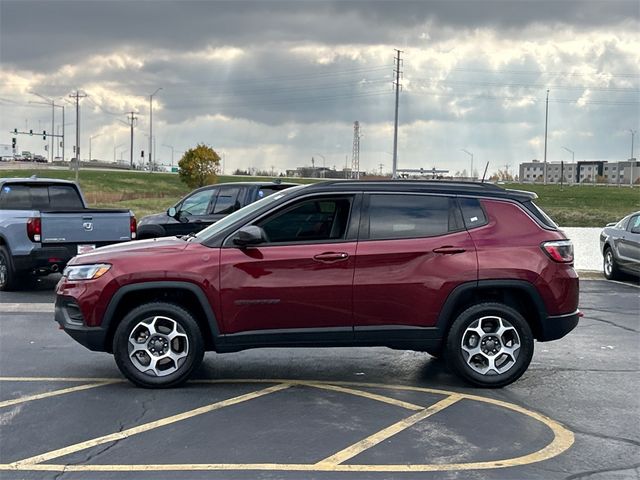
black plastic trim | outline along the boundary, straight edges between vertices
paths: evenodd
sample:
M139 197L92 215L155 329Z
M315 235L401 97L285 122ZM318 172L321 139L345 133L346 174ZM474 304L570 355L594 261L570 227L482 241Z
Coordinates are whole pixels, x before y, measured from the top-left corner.
M565 336L577 326L580 317L580 313L577 309L576 311L565 315L551 316L541 319L540 326L541 333L537 339L542 342L557 340Z
M219 335L219 329L216 317L206 296L202 290L198 285L189 282L171 281L156 281L152 282L144 282L126 285L120 288L112 297L108 305L100 326L108 330L118 306L123 297L127 294L133 292L138 292L146 290L187 290L194 294L206 316L207 322L213 337L211 340L214 342Z

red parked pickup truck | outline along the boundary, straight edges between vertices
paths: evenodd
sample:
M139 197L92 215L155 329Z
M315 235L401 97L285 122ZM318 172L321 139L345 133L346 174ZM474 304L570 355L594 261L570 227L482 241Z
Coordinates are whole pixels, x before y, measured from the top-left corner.
M55 318L68 334L92 350L112 352L122 373L136 384L147 387L169 387L185 382L202 360L204 351L229 352L258 347L378 346L425 351L435 356L443 355L455 372L474 385L499 388L516 380L526 371L532 357L535 341L555 340L569 333L578 323L578 276L573 268L573 246L549 217L534 204L535 194L475 183L393 181L379 182L341 181L289 188L245 207L195 235L133 242L104 248L73 258L58 285Z

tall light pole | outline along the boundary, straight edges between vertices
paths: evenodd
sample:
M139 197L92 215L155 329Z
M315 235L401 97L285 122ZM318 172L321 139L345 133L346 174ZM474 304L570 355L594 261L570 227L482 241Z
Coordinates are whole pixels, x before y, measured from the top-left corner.
M629 128L629 132L631 133L631 154L630 159L631 161L634 157L634 139L636 132L637 134L636 130L630 129Z
M548 122L548 113L549 93L549 89L547 89L546 94L545 122L545 127L544 150L544 163L543 182L546 186L547 180L547 144Z
M92 157L92 140L102 135L103 134L96 134L98 135L90 136L89 143L89 160L91 163Z
M572 166L575 166L575 152L568 148L564 146L562 148L572 154ZM561 175L561 184L563 180L563 175L564 173L562 170Z
M394 72L396 76L394 84L395 86L395 106L394 129L393 153L392 168L392 177L393 179L397 178L397 155L398 133L398 122L399 100L400 83L401 67L401 55L402 51L396 49L397 56L394 60L395 66Z
M470 156L471 162L471 166L470 177L472 181L473 179L473 161L474 157L473 153L470 152L465 149L460 150L462 151Z
M165 147L171 149L171 169L173 172L174 158L174 146L166 144L163 144L161 145Z
M123 146L124 146L124 144L121 144L114 146L113 155L113 162L116 163L117 161L116 157L116 153L117 149Z
M149 151L148 149L149 155L150 169L150 173L153 172L153 167L154 165L152 153L153 133L152 127L153 117L153 97L163 88L159 86L153 93L149 95L150 108L149 139Z
M321 154L317 154L317 153L314 155L320 156L323 160L323 167L322 178L325 178L326 172L325 170L326 166L326 161L325 157Z

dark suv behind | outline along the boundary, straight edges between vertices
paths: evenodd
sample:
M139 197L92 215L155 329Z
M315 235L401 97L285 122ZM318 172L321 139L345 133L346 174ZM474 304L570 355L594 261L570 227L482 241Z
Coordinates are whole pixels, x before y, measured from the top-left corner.
M535 341L559 340L578 323L578 277L573 267L573 244L533 202L535 194L476 183L386 181L362 182L343 181L290 188L265 198L230 215L191 238L164 238L102 248L71 260L57 288L56 319L69 335L92 350L113 352L120 370L133 382L144 387L166 387L183 383L201 362L204 351L229 352L258 347L382 346L423 351L445 358L454 371L477 386L500 387L517 380L526 370L532 357Z

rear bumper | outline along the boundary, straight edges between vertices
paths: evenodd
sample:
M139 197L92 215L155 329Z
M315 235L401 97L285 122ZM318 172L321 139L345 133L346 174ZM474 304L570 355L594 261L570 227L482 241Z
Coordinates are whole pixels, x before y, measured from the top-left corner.
M18 255L13 257L14 267L16 271L28 271L40 269L51 269L55 264L57 269L61 270L68 262L72 258L77 254L77 249L76 245L63 245L52 247L39 247L35 248L27 255Z
M81 311L74 298L59 295L56 299L55 308L55 321L60 325L63 330L79 343L89 349L95 351L109 351L106 345L107 333L107 329L100 327L87 327L84 323Z
M576 310L575 312L568 314L556 316L548 316L540 322L540 334L537 340L542 342L555 340L563 337L573 330L577 326L579 319L582 315L580 311Z

